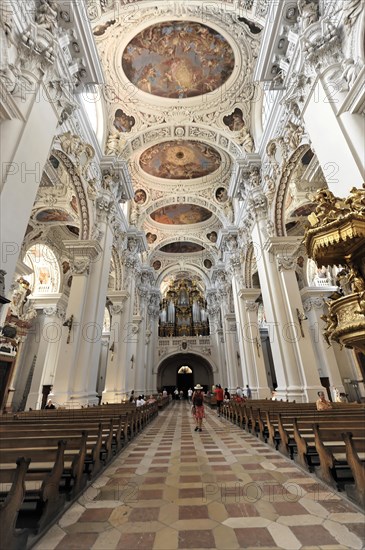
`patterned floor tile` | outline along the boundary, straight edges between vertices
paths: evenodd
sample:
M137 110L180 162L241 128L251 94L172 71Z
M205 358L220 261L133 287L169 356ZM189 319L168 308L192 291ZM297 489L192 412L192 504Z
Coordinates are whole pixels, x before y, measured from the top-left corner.
M249 548L296 550L338 550L352 547L360 550L364 536L364 525L358 510L336 493L259 441L253 436L207 410L203 434L195 434L188 403L179 402L167 409L131 443L85 494L35 546L35 550L149 550L205 549L234 550Z

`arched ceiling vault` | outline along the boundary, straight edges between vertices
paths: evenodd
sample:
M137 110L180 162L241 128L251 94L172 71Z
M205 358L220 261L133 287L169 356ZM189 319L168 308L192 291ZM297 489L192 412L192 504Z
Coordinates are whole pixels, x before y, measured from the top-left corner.
M130 211L130 224L145 231L149 248L149 261L158 278L177 269L196 271L208 281L211 269L218 260L217 237L219 230L233 222L233 210L227 192L235 161L256 150L255 138L260 131L255 127L260 102L256 101L256 86L251 79L257 58L267 2L263 0L244 0L239 8L230 2L158 2L148 1L138 2L106 0L93 1L88 0L88 11L106 79L103 96L106 114L106 154L119 156L127 161L135 192Z

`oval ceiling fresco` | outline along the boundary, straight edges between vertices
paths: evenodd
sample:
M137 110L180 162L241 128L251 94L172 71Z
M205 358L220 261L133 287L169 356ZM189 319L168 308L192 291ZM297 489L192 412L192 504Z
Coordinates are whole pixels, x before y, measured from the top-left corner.
M184 141L175 140L165 142L155 145L144 151L140 157L139 162L140 166L144 171L153 176L166 179L190 179L199 178L210 174L218 169L221 163L221 156L215 149L203 143L188 140Z
M160 252L170 253L183 254L189 253L200 252L204 250L204 247L196 243L188 241L184 241L182 242L174 242L164 245L160 250Z
M156 222L168 225L185 225L199 223L206 221L212 216L212 212L200 206L192 204L173 204L158 209L151 213L151 218Z
M231 47L224 37L214 30L197 22L170 21L156 24L145 29L134 37L129 43L122 54L122 67L127 78L139 89L150 94L167 98L187 98L209 93L220 87L229 77L232 73L235 61L233 52Z

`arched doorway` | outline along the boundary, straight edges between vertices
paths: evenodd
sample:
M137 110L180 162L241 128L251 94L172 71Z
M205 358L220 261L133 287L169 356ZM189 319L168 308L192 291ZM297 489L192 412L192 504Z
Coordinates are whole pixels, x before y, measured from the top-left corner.
M204 391L209 391L213 383L213 370L211 365L206 359L191 353L179 353L164 359L159 366L157 378L157 387L161 389L165 388L171 394L176 387L184 392L186 398L189 387L193 388L198 383L204 387Z

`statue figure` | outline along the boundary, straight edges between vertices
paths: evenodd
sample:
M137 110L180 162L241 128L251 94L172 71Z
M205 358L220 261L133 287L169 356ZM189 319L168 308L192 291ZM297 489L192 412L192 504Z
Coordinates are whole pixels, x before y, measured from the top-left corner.
M42 27L52 33L57 27L57 20L58 10L57 3L50 0L40 0L40 4L35 18L38 25Z
M358 269L353 265L352 264L348 278L348 280L351 285L351 289L353 293L361 293L365 291L365 282Z
M358 298L359 310L355 310L355 313L357 313L361 314L365 316L365 291L362 291Z
M347 295L351 293L351 286L349 280L349 273L348 269L345 268L340 270L337 274L336 279L336 284L343 292L343 294Z
M302 25L302 29L304 30L310 25L318 20L318 6L315 2L306 0L298 0L298 8L301 19Z
M345 80L348 86L348 90L352 88L355 82L358 75L359 70L355 63L354 59L350 58L344 60L342 64L343 70L341 77Z
M361 214L365 214L365 189L358 189L354 186L350 191L350 195L345 199L344 203L349 207L351 211Z
M244 127L240 130L240 132L237 138L239 145L241 145L246 152L251 153L254 151L254 142L252 137L249 131Z
M346 0L341 8L343 10L344 18L344 24L350 28L356 24L358 18L362 11L363 7L363 0Z
M303 134L303 128L300 126L290 121L289 121L285 129L284 142L292 151L296 150L299 146L301 142Z
M120 137L118 133L117 132L115 133L110 133L107 140L106 149L106 155L114 155L118 154Z
M127 244L128 251L133 253L137 252L138 244L137 240L134 238L132 237L128 239L128 246Z
M319 222L323 225L337 219L339 215L339 209L337 206L337 199L329 189L322 189L317 192L314 201L318 204L314 213L307 217L312 225L317 225Z
M27 280L22 277L17 279L18 287L13 293L10 305L10 310L13 315L17 317L21 320L26 321L30 320L37 315L36 310L32 307L26 304L28 297L31 293L30 284Z
M329 347L331 346L331 343L330 338L338 323L337 319L337 315L330 312L329 313L328 315L324 314L320 317L326 324L326 326L323 332L323 336Z
M260 185L260 172L259 168L255 167L254 167L250 173L249 179L250 179L251 188L258 188Z

